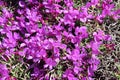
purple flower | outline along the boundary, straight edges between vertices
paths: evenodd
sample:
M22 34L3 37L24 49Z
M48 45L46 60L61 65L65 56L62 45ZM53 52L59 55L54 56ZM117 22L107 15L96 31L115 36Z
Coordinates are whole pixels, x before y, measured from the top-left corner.
M100 52L99 48L102 43L103 42L93 42L93 40L90 44L92 50L92 54L96 54L96 55L100 53Z
M69 80L78 80L73 74L72 70L71 69L67 69L63 75L63 77L68 79Z
M98 30L98 31L93 33L94 40L97 42L104 40L109 41L111 40L111 37L109 35L105 35L105 34L102 30Z
M55 2L60 2L62 0L55 0Z
M75 66L74 69L73 69L76 74L80 74L78 73L83 70L83 69L79 67L80 65L79 66Z
M100 61L97 57L96 55L92 54L92 58L87 62L91 65L88 67L88 74L89 76L93 76L94 75L94 71L96 71L100 62Z
M82 6L84 7L81 7L81 11L78 18L79 18L80 21L84 23L88 21L88 19L90 19L94 17L92 15L88 13L88 8L86 6Z
M41 17L41 15L36 15L38 14L36 9L32 10L31 10L27 8L26 9L26 17L31 21L33 21L38 22Z
M2 9L4 17L8 18L12 18L13 15L12 12L9 11L5 8Z
M103 10L102 11L102 15L107 16L107 15L111 16L112 9L116 6L114 4L110 4L107 2L103 1L102 6Z
M99 21L97 22L102 23L104 18L105 18L105 15L103 14L99 14L95 17L96 21Z
M61 22L64 22L66 24L64 25L71 24L69 25L74 25L73 17L69 14L66 14L62 20L61 18Z
M74 26L74 21L79 18L77 17L80 15L79 12L80 14L79 10L76 10L72 7L70 7L69 10L65 10L67 9L63 10L64 15L65 15L63 19L61 17L61 22L64 22L65 25L70 24L68 25Z
M43 48L46 49L52 49L52 45L51 47L52 43L48 40L44 40L44 42L42 44Z
M120 9L117 10L112 12L112 17L115 21L116 20L120 19Z
M0 80L6 80L9 76L9 72L6 66L7 65L1 64L0 65Z
M64 1L67 6L68 7L72 7L73 5L73 1L71 0L66 0Z
M49 67L49 69L51 69L56 66L56 61L51 58L48 58L44 61L47 63L43 66L46 67L44 68Z
M36 57L44 57L44 59L47 55L46 50L42 49L41 48L40 52L36 52Z
M3 46L7 48L11 47L15 47L17 43L16 42L15 37L16 39L20 37L16 37L18 36L15 32L13 36L12 32L7 32L9 33L6 33L7 38L4 38L3 41Z
M79 36L84 39L84 38L88 37L87 27L83 26L79 28L78 26L75 30L75 34L77 35L81 35Z
M97 31L99 32L95 32L93 33L94 39L94 40L98 42L99 41L103 40L105 36L104 32L101 30Z
M73 59L75 61L80 59L80 51L78 49L74 49L71 54L72 61Z
M59 43L55 42L53 44L54 47L58 47L62 49L65 49L66 51L66 45L64 44L62 44L58 42Z
M1 16L0 17L0 23L3 27L7 22L7 19L5 17ZM2 30L2 29L1 28L1 30Z
M97 5L99 2L99 0L91 0L91 4L93 5Z

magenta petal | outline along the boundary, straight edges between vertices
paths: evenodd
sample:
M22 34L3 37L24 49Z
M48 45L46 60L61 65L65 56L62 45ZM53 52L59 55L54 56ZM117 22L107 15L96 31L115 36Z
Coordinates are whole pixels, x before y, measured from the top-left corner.
M23 1L19 1L19 6L23 8L24 6L25 8L25 3Z

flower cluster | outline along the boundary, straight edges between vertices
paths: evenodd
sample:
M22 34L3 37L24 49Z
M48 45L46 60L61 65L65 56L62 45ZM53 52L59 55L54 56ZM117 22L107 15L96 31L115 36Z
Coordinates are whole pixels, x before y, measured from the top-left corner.
M94 75L94 71L96 71L100 61L97 56L103 52L99 49L106 43L103 42L111 40L111 36L104 33L104 31L99 27L104 21L105 17L110 17L114 20L118 20L120 17L120 10L116 10L114 9L115 5L112 2L112 0L92 0L84 5L77 8L74 7L74 1L72 0L21 0L17 2L18 6L12 9L12 10L7 7L7 3L0 0L0 11L1 9L0 16L0 55L2 59L6 62L14 55L19 56L24 58L26 59L21 62L28 64L28 72L30 69L30 80L93 80L92 78ZM3 80L7 79L7 77L10 77L9 73L11 73L12 75L13 68L7 69L7 67L3 67L1 67L5 65L0 64L0 68L3 69L0 73L0 79ZM92 31L88 30L93 27L94 27ZM17 78L14 79L20 79L16 76L12 76ZM88 24L91 24L91 22L95 23L91 25ZM8 67L12 67L13 65L9 66ZM110 44L105 44L108 45ZM4 72L2 71L5 70Z

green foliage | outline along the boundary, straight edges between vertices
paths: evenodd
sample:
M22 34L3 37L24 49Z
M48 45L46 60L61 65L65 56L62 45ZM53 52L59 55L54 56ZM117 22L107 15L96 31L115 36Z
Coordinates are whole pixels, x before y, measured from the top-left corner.
M21 57L17 55L11 55L13 56L9 57L9 60L7 62L1 61L0 62L4 63L5 64L6 64L10 71L10 75L13 77L17 78L19 80L29 80L30 78L30 71L26 71L28 70L28 64L27 64L24 62L23 62Z

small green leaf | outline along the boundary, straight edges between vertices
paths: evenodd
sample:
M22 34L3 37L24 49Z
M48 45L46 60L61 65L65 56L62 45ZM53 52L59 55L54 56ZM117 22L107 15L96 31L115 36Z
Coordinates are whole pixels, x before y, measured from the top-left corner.
M39 21L38 26L40 29L42 26L42 25Z

